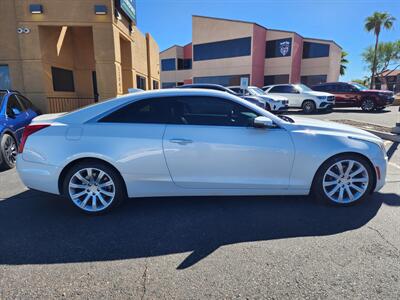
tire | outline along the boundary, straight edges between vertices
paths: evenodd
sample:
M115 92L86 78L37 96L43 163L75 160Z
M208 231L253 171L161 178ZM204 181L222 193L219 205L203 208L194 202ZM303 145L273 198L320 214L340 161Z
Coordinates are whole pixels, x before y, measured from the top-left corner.
M63 193L70 201L70 202L82 212L92 215L100 215L108 212L123 202L123 201L127 196L125 185L121 176L114 168L98 160L84 160L72 166L67 172L63 180ZM98 177L100 174L102 174L101 178Z
M302 109L304 113L311 114L315 112L316 110L316 105L314 101L310 100L305 100L307 101L304 101L302 105Z
M6 133L1 137L0 144L0 169L3 170L7 170L15 167L16 162L17 148L17 144L15 140L11 135Z
M340 206L349 206L363 202L370 194L373 188L375 179L373 170L369 162L364 158L360 156L349 154L341 154L333 157L324 162L317 172L314 179L312 187L312 195L318 200L331 205ZM351 168L349 172L350 176L346 176L347 169L351 164ZM338 164L341 164L343 172L341 173ZM337 177L331 176L331 173L337 175ZM350 194L352 194L353 198L352 200ZM340 177L339 174L345 175ZM351 174L356 174L352 176Z
M371 99L364 99L362 103L361 104L361 109L366 112L370 112L374 110L376 106L374 101Z

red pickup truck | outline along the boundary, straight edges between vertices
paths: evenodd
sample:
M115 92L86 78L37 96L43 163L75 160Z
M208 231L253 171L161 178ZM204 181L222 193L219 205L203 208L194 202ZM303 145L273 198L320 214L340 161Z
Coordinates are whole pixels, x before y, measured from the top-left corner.
M335 106L340 107L361 107L363 111L368 111L381 110L387 106L391 105L394 101L394 93L390 91L382 90L371 90L360 84L356 83L334 82L330 82L328 83L323 83L312 87L313 90L326 92L331 93L335 95Z

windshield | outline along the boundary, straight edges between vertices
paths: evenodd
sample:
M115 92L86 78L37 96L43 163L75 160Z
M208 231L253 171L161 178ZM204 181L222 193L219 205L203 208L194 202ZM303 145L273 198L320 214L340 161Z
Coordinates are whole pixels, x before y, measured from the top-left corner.
M259 88L251 87L253 88L248 88L249 91L252 95L265 96L265 94L263 90Z
M295 85L300 91L307 92L314 91L311 89L307 86L303 84L298 84L296 85Z
M351 85L355 87L357 89L361 91L369 89L361 84L357 83L351 83Z

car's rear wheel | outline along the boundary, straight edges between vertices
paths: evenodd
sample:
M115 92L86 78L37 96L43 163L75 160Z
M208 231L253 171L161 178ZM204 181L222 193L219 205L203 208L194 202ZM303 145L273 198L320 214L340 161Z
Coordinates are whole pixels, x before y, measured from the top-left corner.
M5 170L15 167L16 162L17 150L17 144L15 140L12 136L8 134L4 134L1 139L0 144L0 169Z
M303 102L302 107L304 113L310 114L315 112L316 110L316 103L315 105L314 101L310 100L307 100Z
M371 99L364 99L362 103L361 102L361 107L363 111L370 112L374 110L375 108L375 104L373 100Z
M374 178L373 171L368 161L365 159L356 155L346 154L333 157L324 163L319 169L315 177L312 188L314 195L317 199L334 205L345 206L351 205L362 202L370 193L373 187Z
M123 180L116 170L104 163L94 160L89 160L74 165L67 173L64 179L64 193L75 206L85 213L97 215L107 212L122 202L126 197Z

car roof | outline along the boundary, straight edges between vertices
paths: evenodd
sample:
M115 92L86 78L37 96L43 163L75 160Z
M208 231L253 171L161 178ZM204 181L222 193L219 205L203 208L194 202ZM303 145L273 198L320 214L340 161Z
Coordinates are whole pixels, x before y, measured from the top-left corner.
M196 83L194 84L187 84L180 86L176 87L179 88L194 88L199 87L199 88L203 87L218 88L222 89L226 89L227 88L223 86L218 84L212 84L200 83Z
M256 110L260 112L264 112L263 109L250 102L232 94L222 91L207 89L183 88L173 88L169 89L153 90L139 93L128 94L91 105L72 112L68 113L57 118L57 122L64 123L84 123L98 117L106 114L115 109L117 109L135 101L158 97L163 98L178 96L206 96L222 98L234 101L246 106L251 105L252 109ZM271 119L276 120L279 124L279 118L272 115Z
M289 85L295 85L297 84L287 83L285 84L276 84L264 86L264 88L267 87L284 86Z
M235 86L229 86L227 87L231 89L232 88L240 88L242 87L237 85ZM259 88L256 86L248 86L248 88Z

